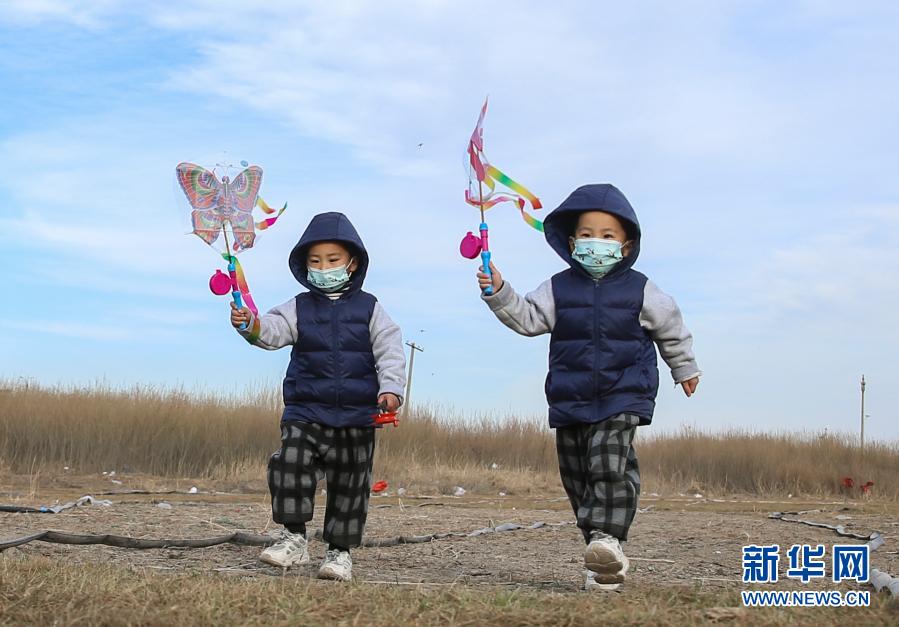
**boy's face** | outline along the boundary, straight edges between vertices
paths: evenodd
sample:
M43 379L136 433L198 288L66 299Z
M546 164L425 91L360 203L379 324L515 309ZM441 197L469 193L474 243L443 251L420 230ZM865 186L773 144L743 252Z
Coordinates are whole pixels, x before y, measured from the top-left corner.
M632 249L628 240L626 231L622 223L616 216L602 211L595 210L582 212L579 217L573 236L569 238L570 251L574 251L575 239L591 238L598 239L609 239L614 240L622 244L622 254L627 257Z
M309 247L307 254L307 267L317 270L327 270L346 265L348 273L355 271L358 265L357 260L351 257L350 253L345 246L337 242L326 241L324 242L318 242Z

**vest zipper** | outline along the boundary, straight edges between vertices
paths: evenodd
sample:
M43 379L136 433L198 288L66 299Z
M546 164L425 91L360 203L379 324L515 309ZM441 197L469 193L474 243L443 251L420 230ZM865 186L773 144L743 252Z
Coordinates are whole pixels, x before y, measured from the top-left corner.
M599 404L599 369L600 365L599 361L600 333L600 309L598 299L600 284L598 281L594 281L594 297L593 310L594 318L593 341L594 358L592 403L594 416L593 418L597 419Z
M339 409L342 383L342 361L340 356L337 318L337 308L338 300L330 300L331 308L332 353L334 357L335 377L335 408Z

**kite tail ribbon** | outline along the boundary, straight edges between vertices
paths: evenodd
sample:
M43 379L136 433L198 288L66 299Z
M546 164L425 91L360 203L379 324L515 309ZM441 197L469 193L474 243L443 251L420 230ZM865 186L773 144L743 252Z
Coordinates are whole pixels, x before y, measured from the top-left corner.
M518 195L506 196L500 196L497 202L502 202L508 200L512 200L517 204L523 219L527 224L536 230L543 232L543 223L525 211L526 201L529 202L534 210L542 209L542 204L538 198L524 186L514 180L494 166L487 164L486 172L490 181L490 186L492 191L494 181L498 182L503 185L514 191Z
M222 257L228 262L228 270L232 283L232 296L236 305L240 308L245 304L252 312L254 316L258 316L258 309L255 304L249 289L243 269L237 257L226 253L222 253Z
M277 210L277 216L267 218L255 223L255 227L259 230L265 230L274 225L278 218L283 214L287 207L287 203L279 210ZM257 197L256 206L260 208L264 213L270 215L276 212L276 209L270 207L261 197Z

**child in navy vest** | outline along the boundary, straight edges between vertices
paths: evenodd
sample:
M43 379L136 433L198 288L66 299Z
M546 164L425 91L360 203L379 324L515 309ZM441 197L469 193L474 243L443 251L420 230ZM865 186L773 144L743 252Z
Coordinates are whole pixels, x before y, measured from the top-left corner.
M318 577L348 581L351 577L350 547L360 546L367 515L375 437L373 419L379 408L394 412L401 404L405 380L405 359L400 331L373 295L361 290L369 265L368 254L356 230L345 215L333 212L315 215L289 257L289 267L296 278L307 290L258 318L245 308L232 307L231 321L250 344L270 350L293 346L283 385L284 411L281 420L282 447L269 459L268 476L274 521L285 526L279 541L261 553L261 561L284 568L309 561L305 526L312 518L317 482L324 477L327 495L323 537L329 546Z
M656 347L688 397L696 390L700 373L693 355L691 336L673 299L632 267L639 254L641 230L634 211L622 193L610 184L580 186L544 222L546 242L570 265L522 299L491 265L493 295L482 297L502 323L524 336L550 333L549 370L545 384L550 426L555 429L561 479L587 544L585 555L587 589L616 589L624 580L629 564L619 543L625 541L636 511L640 487L639 471L633 443L636 426L651 423L658 386ZM491 278L484 272L477 273L481 290L491 284Z

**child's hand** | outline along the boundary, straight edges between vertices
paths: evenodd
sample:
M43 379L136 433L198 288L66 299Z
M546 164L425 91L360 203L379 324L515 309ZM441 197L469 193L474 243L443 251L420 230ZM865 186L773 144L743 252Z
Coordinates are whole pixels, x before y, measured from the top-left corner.
M395 394L389 393L385 393L378 396L378 405L384 412L396 412L400 405L400 400Z
M230 319L231 323L235 328L239 328L244 324L248 325L251 318L251 313L249 309L245 307L238 309L235 303L231 301L231 312Z
M502 286L503 282L501 273L497 270L492 261L488 264L492 274L492 285L495 294ZM491 285L491 282L488 276L483 270L483 266L479 266L479 272L477 273L479 288L480 286L481 292Z
M681 385L687 397L692 396L698 386L699 381L699 377L695 377L693 378L682 382Z

